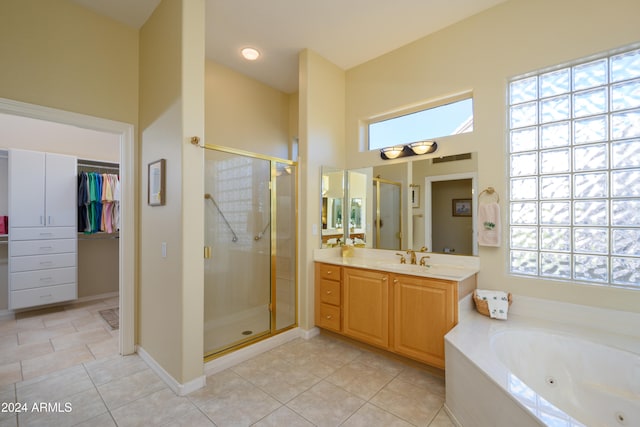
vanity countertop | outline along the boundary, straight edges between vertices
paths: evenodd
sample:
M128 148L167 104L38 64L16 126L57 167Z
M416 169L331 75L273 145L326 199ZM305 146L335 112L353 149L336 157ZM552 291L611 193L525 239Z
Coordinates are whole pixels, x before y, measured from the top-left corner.
M371 269L395 273L448 280L460 282L476 274L479 270L479 259L475 257L417 252L416 257L418 262L424 256L430 257L426 260L427 266L407 264L401 264L397 253L403 253L408 263L409 257L404 251L400 251L360 248L353 248L353 257L342 257L340 248L332 248L328 249L314 249L314 261L343 266Z

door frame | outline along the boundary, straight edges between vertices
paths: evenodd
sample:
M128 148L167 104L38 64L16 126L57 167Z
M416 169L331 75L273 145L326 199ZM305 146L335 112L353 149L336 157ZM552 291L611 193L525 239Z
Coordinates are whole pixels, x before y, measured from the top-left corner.
M476 196L478 193L478 178L476 172L431 176L425 176L424 195L424 242L429 252L433 252L432 241L432 182L459 180L466 179L471 179L472 214L472 240L473 256L478 256L477 233L476 221L477 215L477 209Z
M136 171L135 163L136 155L134 140L134 125L130 124L28 103L0 98L0 113L25 117L75 126L83 128L115 134L119 136L120 148L121 201L120 214L119 265L119 297L120 319L119 348L120 355L135 354L135 305L136 235L135 220L136 216L135 193Z

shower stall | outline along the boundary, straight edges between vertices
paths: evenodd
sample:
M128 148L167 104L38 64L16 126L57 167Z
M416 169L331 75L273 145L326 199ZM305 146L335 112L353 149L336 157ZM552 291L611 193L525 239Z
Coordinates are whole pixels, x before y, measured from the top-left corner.
M204 206L205 213L204 314L204 357L209 359L239 347L297 326L297 282L296 278L297 228L297 166L295 162L217 146L205 146L205 183Z
M402 183L383 179L376 176L373 180L373 203L375 215L373 223L374 228L373 237L373 248L384 249L401 250L403 245L402 238Z

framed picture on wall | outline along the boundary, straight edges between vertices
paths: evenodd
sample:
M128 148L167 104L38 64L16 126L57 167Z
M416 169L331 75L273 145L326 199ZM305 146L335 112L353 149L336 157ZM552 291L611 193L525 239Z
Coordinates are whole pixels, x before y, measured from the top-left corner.
M148 205L153 206L158 206L165 205L166 198L165 195L165 173L166 161L164 158L148 164Z
M472 214L472 207L471 203L472 203L471 199L452 199L452 216L470 217Z

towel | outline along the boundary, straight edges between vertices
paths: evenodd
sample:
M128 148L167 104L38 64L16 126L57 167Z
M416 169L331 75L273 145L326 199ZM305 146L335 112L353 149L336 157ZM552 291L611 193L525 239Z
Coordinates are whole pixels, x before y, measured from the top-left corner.
M491 318L506 320L509 306L508 300L508 296L507 292L502 291L480 290L476 290L477 297L483 300L487 301L490 315Z
M487 204L480 204L478 211L478 244L482 246L490 246L499 247L501 242L501 233L500 210L498 203L489 203Z

